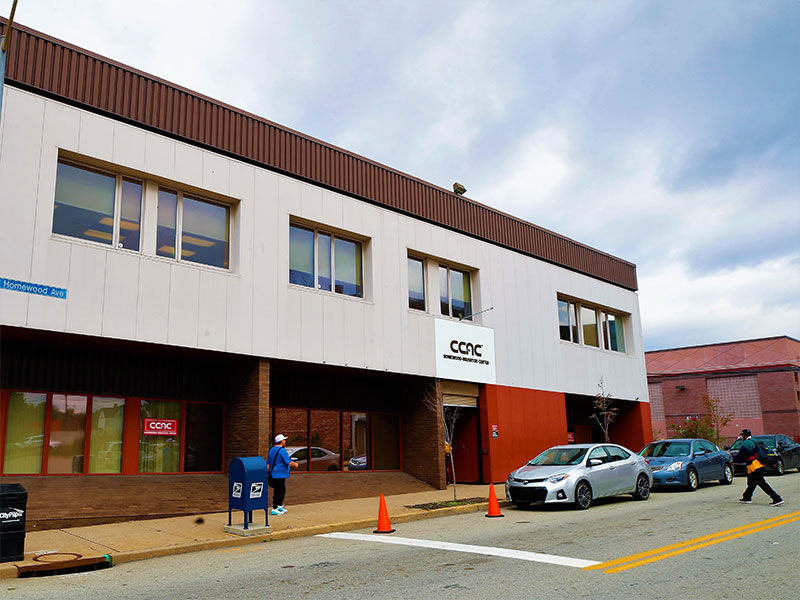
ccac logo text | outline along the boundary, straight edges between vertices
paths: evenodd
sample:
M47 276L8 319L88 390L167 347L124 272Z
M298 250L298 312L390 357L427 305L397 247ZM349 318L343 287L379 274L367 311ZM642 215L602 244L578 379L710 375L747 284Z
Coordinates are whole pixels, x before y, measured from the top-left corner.
M453 354L443 354L443 358L453 360L476 363L477 364L488 365L489 361L482 358L481 350L484 346L481 344L474 344L470 342L466 342L457 340L450 340L450 349Z

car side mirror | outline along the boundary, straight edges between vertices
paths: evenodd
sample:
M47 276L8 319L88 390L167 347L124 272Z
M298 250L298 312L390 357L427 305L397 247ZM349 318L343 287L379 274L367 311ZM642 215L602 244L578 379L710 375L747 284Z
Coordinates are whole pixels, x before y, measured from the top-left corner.
M597 466L602 464L604 462L600 459L596 458L588 459L587 466L592 467Z
M731 448L731 446L726 446L723 448L727 451L729 451Z

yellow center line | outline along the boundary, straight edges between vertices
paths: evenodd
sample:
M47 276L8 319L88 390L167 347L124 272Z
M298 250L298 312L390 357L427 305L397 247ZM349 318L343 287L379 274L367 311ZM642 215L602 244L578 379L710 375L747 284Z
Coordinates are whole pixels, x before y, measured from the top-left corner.
M677 550L660 555L606 570L605 573L614 573L640 566L699 549L748 535L792 522L800 520L800 516L796 516L782 521L766 525L721 538L702 543L689 547Z
M649 557L672 550L689 546L712 539L747 530L771 523L785 520L800 515L800 511L764 520L692 539L644 552L623 557L584 568L586 570L599 570Z

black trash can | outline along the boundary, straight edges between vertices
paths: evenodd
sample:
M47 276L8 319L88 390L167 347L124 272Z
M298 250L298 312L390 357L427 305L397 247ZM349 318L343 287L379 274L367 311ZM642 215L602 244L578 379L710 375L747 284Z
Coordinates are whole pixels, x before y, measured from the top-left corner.
M0 488L0 537L2 541L0 545L0 562L21 561L24 557L25 521L27 498L27 491L20 483L1 483Z

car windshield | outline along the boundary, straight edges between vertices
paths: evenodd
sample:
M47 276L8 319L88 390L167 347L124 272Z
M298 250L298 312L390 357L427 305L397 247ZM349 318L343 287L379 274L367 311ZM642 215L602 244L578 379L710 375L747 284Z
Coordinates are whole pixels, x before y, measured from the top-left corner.
M688 456L690 448L690 442L683 442L665 441L650 444L642 451L641 455L647 457L669 457Z
M587 448L552 448L543 452L528 463L528 465L538 466L555 465L575 465L580 463L583 459L587 451Z
M754 438L764 444L768 449L774 449L776 445L774 436L754 436Z

